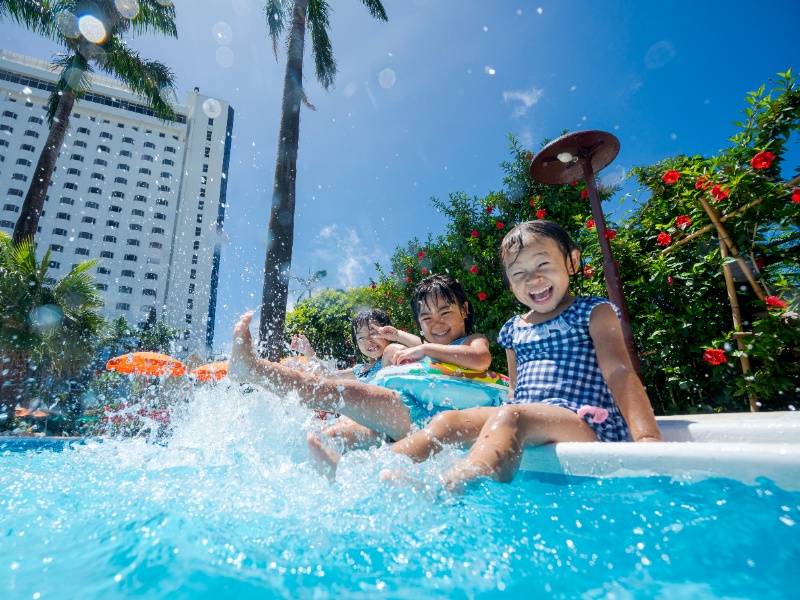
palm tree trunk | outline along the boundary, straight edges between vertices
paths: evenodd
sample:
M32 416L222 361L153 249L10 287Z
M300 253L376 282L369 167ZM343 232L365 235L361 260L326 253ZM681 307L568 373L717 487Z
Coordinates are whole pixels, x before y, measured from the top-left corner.
M27 238L34 238L58 156L69 126L69 120L75 101L75 94L70 90L64 90L61 94L51 128L45 145L41 153L30 185L22 206L21 211L13 232L13 241L17 245Z
M302 78L303 54L307 9L307 0L295 0L284 82L280 128L266 253L259 333L263 355L272 361L279 360L283 344L283 336L293 244L295 203L296 169L299 135L300 108L302 99Z

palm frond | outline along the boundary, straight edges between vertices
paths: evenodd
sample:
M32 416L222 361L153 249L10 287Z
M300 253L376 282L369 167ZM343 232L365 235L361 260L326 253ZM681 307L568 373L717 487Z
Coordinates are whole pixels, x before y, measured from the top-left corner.
M364 4L367 8L369 12L372 17L385 22L388 21L388 17L384 8L380 0L361 0L362 4Z
M47 0L1 0L0 5L0 21L8 19L24 27L32 32L52 40L63 42L64 38L57 26L55 16L62 2L54 2Z
M161 62L146 60L115 37L111 37L102 46L107 56L107 62L99 68L103 71L117 78L130 87L133 92L141 97L155 113L158 118L166 121L174 119L175 115L173 108L165 99L174 95L174 88L175 78L171 70Z
M273 51L277 61L278 57L277 48L278 39L286 28L286 3L282 0L266 0L264 7L267 21L268 29L272 41Z
M329 18L330 7L325 0L309 0L308 7L308 22L310 29L312 44L312 53L315 65L315 72L317 79L326 90L333 86L337 70L336 64L333 54L328 29L330 25Z
M62 68L58 82L48 98L47 105L47 115L48 125L52 127L54 117L56 113L60 98L63 93L71 93L77 98L82 97L91 87L91 81L90 74L93 70L91 66L79 52L67 54L55 54L52 60L53 64Z
M131 28L134 33L160 33L166 36L178 38L176 23L176 12L173 4L164 4L155 0L139 0L139 13L135 18L131 20Z

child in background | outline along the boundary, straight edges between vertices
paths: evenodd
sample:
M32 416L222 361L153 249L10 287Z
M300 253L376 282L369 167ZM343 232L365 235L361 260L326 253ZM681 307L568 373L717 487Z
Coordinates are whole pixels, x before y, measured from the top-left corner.
M411 396L356 380L323 378L311 373L302 372L261 358L255 353L249 328L253 313L245 313L234 329L232 349L228 372L229 377L242 382L264 385L280 396L296 392L302 404L310 408L340 413L362 425L394 440L400 440L428 421L434 413L426 404ZM491 361L488 339L482 335L470 333L474 316L461 284L453 277L437 274L424 279L415 287L411 305L415 321L427 343L409 348L386 346L382 359L398 364L426 359L450 363L468 369L487 370ZM338 453L322 452L321 460L338 460Z
M444 475L444 485L457 492L467 483L480 477L488 477L501 482L510 482L517 473L524 447L570 441L625 441L630 430L634 441L661 441L661 436L648 397L631 364L615 309L607 299L596 297L575 297L569 291L570 278L580 269L580 249L563 228L546 220L519 224L505 236L500 251L504 279L515 297L530 310L509 320L501 330L498 342L506 349L511 383L508 405L445 412L438 415L422 430L394 444L392 451L410 456L415 461L426 460L449 444L472 445L469 454ZM385 471L381 477L391 479L394 475Z

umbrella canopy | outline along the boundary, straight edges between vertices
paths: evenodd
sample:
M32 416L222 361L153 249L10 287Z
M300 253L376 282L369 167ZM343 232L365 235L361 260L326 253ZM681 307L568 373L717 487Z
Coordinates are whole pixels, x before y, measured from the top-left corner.
M226 376L228 367L228 361L221 361L203 365L191 370L191 373L195 375L199 381L215 381L221 379Z
M167 355L153 352L136 352L126 354L110 359L106 365L106 369L129 374L153 376L157 376L172 375L177 376L187 374L187 368L180 362Z

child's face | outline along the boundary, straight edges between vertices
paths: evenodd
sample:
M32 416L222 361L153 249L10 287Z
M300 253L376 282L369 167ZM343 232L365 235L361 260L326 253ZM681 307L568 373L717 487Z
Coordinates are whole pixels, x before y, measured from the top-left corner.
M448 344L467 335L465 321L467 314L466 304L460 307L449 303L445 300L440 298L431 298L429 302L423 302L418 313L418 319L423 337L430 343Z
M574 274L580 259L580 253L576 250L572 252L573 263L566 261L562 252L558 245L552 238L525 238L523 249L516 255L511 256L504 265L511 289L517 299L535 312L544 314L556 311L564 300L569 298L569 285L570 275Z
M373 335L377 327L380 327L379 323L371 322L368 326L364 326L359 329L356 334L356 340L359 350L366 356L371 359L376 360L382 357L385 348L389 345L389 341L385 339L377 337Z

